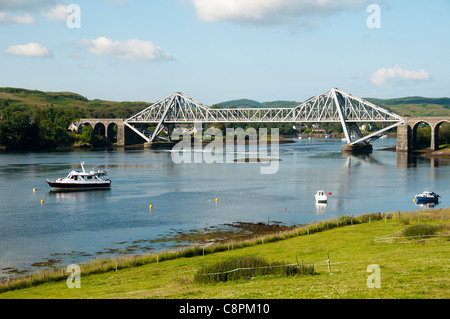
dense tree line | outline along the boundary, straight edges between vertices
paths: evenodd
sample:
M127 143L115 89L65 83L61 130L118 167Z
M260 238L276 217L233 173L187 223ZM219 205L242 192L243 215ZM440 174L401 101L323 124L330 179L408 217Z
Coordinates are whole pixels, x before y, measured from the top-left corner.
M61 146L70 146L77 143L88 143L94 146L107 145L106 139L96 135L90 127L83 130L82 134L76 134L68 130L69 125L74 121L85 116L85 114L79 110L61 107L51 107L30 109L25 107L14 107L9 106L1 108L0 133L0 145L16 148L53 148Z
M81 118L127 118L148 106L148 104L132 102L123 102L112 105L106 105L105 101L97 100L89 101L89 106L64 106L58 105L40 106L18 105L13 102L0 98L0 146L23 148L53 148L61 146L70 146L85 143L95 146L105 146L110 143L102 136L96 135L92 127L86 126L81 134L75 134L68 130L69 124ZM214 123L213 125L221 130L225 137L226 128L241 128L245 130L251 127L256 129L267 128L270 135L270 128L278 128L280 135L291 136L301 133L312 133L311 125L301 127L292 123ZM418 143L425 147L429 147L431 130L429 126L419 128L417 135ZM445 123L440 126L439 133L440 144L450 144L450 124ZM321 123L320 126L327 134L342 133L341 123ZM382 124L376 123L371 123L372 131L381 129Z

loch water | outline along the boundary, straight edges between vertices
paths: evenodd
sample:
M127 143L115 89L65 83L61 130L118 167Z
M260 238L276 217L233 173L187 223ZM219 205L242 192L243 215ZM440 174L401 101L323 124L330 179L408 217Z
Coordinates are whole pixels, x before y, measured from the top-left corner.
M396 145L396 140L389 138L375 141L373 153L362 155L349 155L341 152L343 142L339 139L293 140L293 143L281 144L279 148L279 162L175 163L172 150L128 149L83 150L27 152L0 152L0 279L36 270L44 265L57 267L86 261L93 258L129 253L135 254L170 249L182 243L162 239L181 233L238 222L277 222L289 225L299 225L346 215L394 211L411 211L425 209L413 202L414 195L428 189L442 195L437 208L450 206L450 160L428 158L383 150ZM82 160L88 169L100 164L108 169L108 177L113 181L111 190L76 192L51 192L45 180L65 177L71 169L79 169ZM328 204L317 206L313 196L321 188L330 193ZM259 156L248 150L241 153L237 150L231 155L242 158ZM261 174L261 168L278 164L275 174ZM197 149L201 155L205 150Z

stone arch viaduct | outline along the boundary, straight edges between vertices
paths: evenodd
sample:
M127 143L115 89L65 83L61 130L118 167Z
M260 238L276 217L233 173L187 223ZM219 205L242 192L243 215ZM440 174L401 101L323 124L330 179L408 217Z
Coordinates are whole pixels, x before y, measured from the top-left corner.
M90 118L82 118L74 124L74 129L81 133L82 127L87 125L91 125L94 130L96 134L104 136L111 142L115 143L119 146L123 146L135 144L139 143L143 143L139 136L133 132L124 123L125 119L114 118L112 119Z
M419 125L423 123L428 124L431 128L431 133L430 150L437 150L439 147L439 128L444 122L450 123L450 116L445 117L406 117L404 124L397 127L397 151L404 151L406 152L411 151L417 148L417 129Z

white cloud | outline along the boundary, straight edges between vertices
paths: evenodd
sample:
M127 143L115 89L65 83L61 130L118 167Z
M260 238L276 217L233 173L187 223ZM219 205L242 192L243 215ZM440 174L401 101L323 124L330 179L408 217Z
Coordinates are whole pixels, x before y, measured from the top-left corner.
M43 8L50 7L54 6L62 2L61 0L0 0L0 10L5 11L29 11L42 10Z
M303 24L314 25L314 18L328 16L343 11L348 11L361 10L374 0L272 0L253 0L249 1L235 0L192 0L196 10L198 18L206 22L221 21L230 21L242 23L265 24Z
M4 23L5 24L9 23L18 24L32 24L36 22L34 18L28 14L25 14L21 16L12 16L4 12L0 11L0 23Z
M16 23L27 24L36 23L35 19L32 15L37 15L39 14L51 20L65 21L70 13L67 13L67 5L63 4L61 0L0 0L0 23ZM16 14L22 14L21 16Z
M80 43L84 45L88 52L99 55L104 55L127 60L149 62L147 61L163 60L172 58L169 52L165 51L150 41L147 41L132 39L122 42L113 40L105 37L99 37L99 38L90 40L86 39L81 40Z
M391 68L381 68L374 73L371 77L371 83L375 85L380 86L384 85L393 81L406 81L413 82L428 81L432 81L433 78L431 74L423 69L418 71L404 70L400 66L396 65Z
M66 21L69 14L67 11L67 6L62 4L59 4L46 10L41 10L41 14L51 20L55 20L64 22Z
M9 48L4 51L7 53L13 55L32 57L47 57L52 56L51 52L44 46L40 44L34 43L29 43L27 44L10 46Z

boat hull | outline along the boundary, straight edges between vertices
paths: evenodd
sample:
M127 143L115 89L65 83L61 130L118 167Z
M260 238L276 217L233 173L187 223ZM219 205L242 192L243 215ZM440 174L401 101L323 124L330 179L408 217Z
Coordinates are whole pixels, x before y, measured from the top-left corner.
M437 197L431 197L433 198L426 197L422 197L418 196L417 198L416 196L416 201L419 202L438 202L439 198Z
M106 189L110 189L111 185L111 183L110 182L106 183L90 183L92 184L86 183L69 183L51 182L47 182L53 191L64 191L93 190Z

